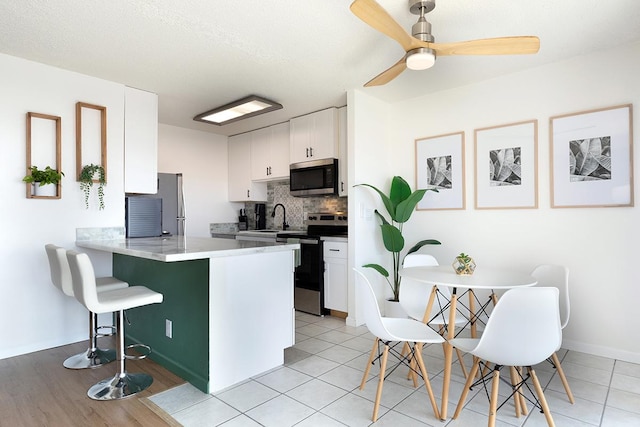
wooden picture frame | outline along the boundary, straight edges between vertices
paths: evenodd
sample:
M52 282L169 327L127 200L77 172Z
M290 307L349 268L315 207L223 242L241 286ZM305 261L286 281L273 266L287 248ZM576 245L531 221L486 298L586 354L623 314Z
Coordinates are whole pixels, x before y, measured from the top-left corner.
M610 207L629 207L634 205L633 194L633 148L632 125L632 104L621 105L550 117L551 204L551 208Z
M465 162L464 131L436 136L415 139L415 163L416 189L437 189L439 192L428 191L417 206L417 210L465 209Z
M474 130L475 144L475 209L534 209L538 207L537 145L538 137L538 120L530 120L520 122L478 129Z
M34 163L33 159L36 158L36 163L43 163L34 165L44 169L45 164L49 166L61 173L61 117L33 112L27 112L26 117L26 165L27 175L31 174L30 170ZM33 186L29 183L26 184L26 197L34 199L61 199L61 182L56 183L56 194L53 196L43 196L33 194L32 190ZM47 129L42 129L39 131L35 121L38 119L55 121L55 128L53 137L45 135ZM54 145L53 149L44 150L40 145L49 143L54 140ZM48 138L52 141L41 141ZM49 151L47 160L47 154L42 151ZM55 164L49 161L54 160Z
M99 140L99 147L92 147L94 153L99 150L100 165L104 168L105 174L105 183L107 178L107 136L106 132L107 126L107 114L106 107L96 105L82 102L76 102L76 178L79 182L79 177L83 167L87 164L93 163L83 160L83 151L91 151L88 148L84 150L84 145L91 143L95 144ZM99 112L100 131L98 135L85 135L85 123L83 120L83 109L95 110ZM93 181L98 183L98 180Z

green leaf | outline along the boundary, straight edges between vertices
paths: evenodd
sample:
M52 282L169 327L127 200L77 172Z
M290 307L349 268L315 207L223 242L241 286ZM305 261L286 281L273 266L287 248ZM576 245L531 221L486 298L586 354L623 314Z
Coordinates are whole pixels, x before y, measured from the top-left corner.
M387 278L389 275L388 271L385 268L378 264L366 264L362 266L366 268L371 268L375 270L383 276Z
M437 240L433 239L428 239L417 242L410 250L409 248L409 250L405 256L415 252L419 250L421 248L426 245L439 245L442 243Z
M402 177L398 176L394 176L392 180L390 192L389 197L393 207L393 211L389 211L390 214L393 220L396 220L396 210L398 205L402 202L406 200L411 194L411 189L409 185Z
M422 199L427 190L421 189L423 190L417 190L411 194L403 201L397 206L396 211L396 215L394 219L396 222L401 223L407 222L411 216L416 206Z
M400 252L404 247L404 239L399 229L392 225L387 223L381 225L382 235L384 245L387 250L391 252Z

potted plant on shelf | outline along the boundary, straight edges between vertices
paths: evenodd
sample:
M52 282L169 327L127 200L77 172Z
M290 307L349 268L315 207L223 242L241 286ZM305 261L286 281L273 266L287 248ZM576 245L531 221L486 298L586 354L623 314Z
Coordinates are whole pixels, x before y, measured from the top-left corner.
M86 208L89 209L89 201L90 191L95 180L98 184L98 190L99 208L100 210L104 209L104 186L106 182L105 177L105 169L100 165L90 164L84 166L81 171L79 176L80 188L84 191L85 204Z
M55 196L57 191L57 184L62 180L63 172L53 169L49 166L46 166L44 170L40 170L37 166L30 166L28 174L21 180L32 185L32 195L43 195L47 194ZM52 189L41 194L40 187L43 187L52 185Z
M381 232L384 245L387 251L391 252L393 264L393 276L390 281L390 273L382 266L378 264L367 264L362 267L372 268L383 276L391 288L393 295L391 300L398 303L401 279L398 273L401 266L401 253L405 246L405 240L402 233L403 226L410 218L416 206L422 199L427 191L437 191L437 189L420 189L412 192L408 183L399 176L393 176L389 196L372 185L366 184L359 184L373 189L378 193L390 217L389 222L378 210L374 210L381 223ZM410 248L405 256L418 250L425 245L437 245L441 244L438 240L426 239L418 242Z

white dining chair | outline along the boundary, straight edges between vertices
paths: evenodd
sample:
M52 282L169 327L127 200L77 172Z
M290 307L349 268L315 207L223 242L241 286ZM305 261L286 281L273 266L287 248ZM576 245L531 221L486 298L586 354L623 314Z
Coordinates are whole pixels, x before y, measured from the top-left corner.
M537 266L530 274L538 280L537 286L550 287L556 287L559 291L559 299L561 328L564 329L568 323L570 315L569 282L569 270L565 266L544 264ZM556 352L560 349L560 345L548 360L555 368L562 383L570 403L574 404L574 398L570 387Z
M389 318L381 316L376 296L367 277L360 270L354 269L356 273L356 302L361 306L366 325L370 332L376 337L370 355L360 386L360 390L364 389L371 367L380 351L379 346L383 345L382 355L380 357L380 370L372 419L373 423L377 421L380 401L385 377L388 355L390 353L398 358L399 362L411 367L414 359L419 369L418 373L423 379L436 419L440 419L439 412L421 352L423 343L444 343L444 338L423 323L409 318ZM394 348L396 344L408 343L411 351L406 355L402 355Z
M450 303L451 292L448 286L437 286L437 291L434 303L429 314L425 316L428 303L433 287L433 285L408 278L403 278L401 283L399 296L400 304L410 318L423 322L426 320L427 324L433 326L443 335L445 335L449 320L450 311L448 307ZM439 264L435 257L429 254L412 253L407 255L403 261L403 267L438 266ZM455 325L464 325L469 321L459 310L464 310L460 305L455 317ZM458 359L465 378L467 373L463 361L462 356L458 350L457 353Z
M526 367L528 375L515 381L512 376L512 393L515 397L516 415L519 416L518 404L526 399L530 400L522 391L523 386L530 390L528 379L532 380L537 399L531 402L544 413L548 426L553 427L554 423L540 383L532 366L544 361L554 353L562 341L562 332L559 313L559 290L554 287L528 287L508 290L498 301L480 338L457 338L450 340L450 344L474 356L474 362L452 419L458 417L464 405L468 392L472 386L480 365L493 364L492 368L476 382L487 388L486 383L491 378L490 404L488 426L494 427L498 405L498 392L500 380L500 372L503 367ZM520 369L512 369L511 374L520 374Z

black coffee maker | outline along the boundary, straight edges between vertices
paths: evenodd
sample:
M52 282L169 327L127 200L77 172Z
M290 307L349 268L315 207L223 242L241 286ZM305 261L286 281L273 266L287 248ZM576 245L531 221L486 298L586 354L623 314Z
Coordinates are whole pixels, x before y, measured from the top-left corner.
M261 203L262 204L256 204L255 207L256 226L255 229L259 230L266 229L266 205Z

